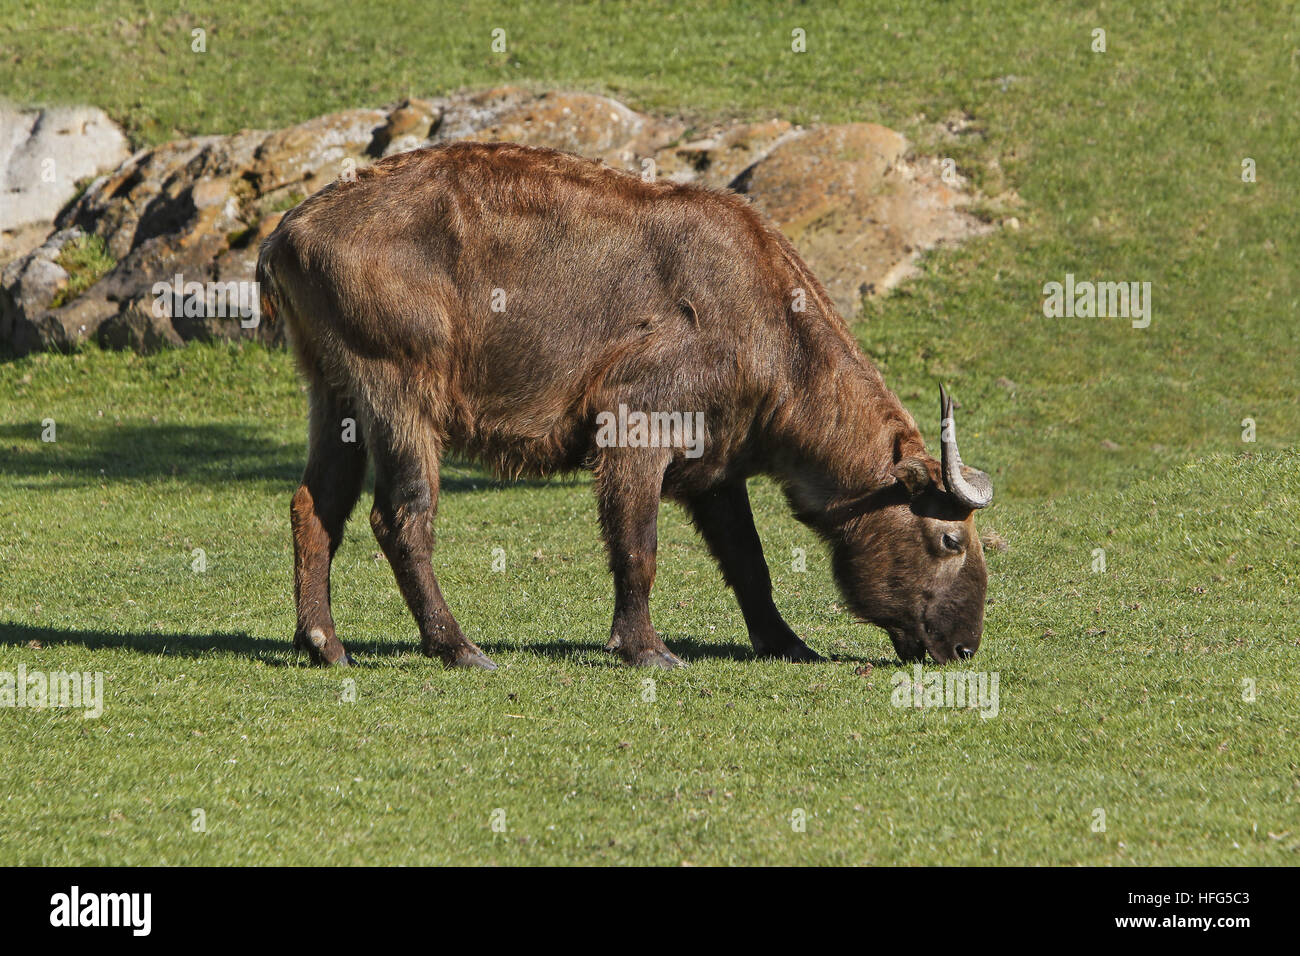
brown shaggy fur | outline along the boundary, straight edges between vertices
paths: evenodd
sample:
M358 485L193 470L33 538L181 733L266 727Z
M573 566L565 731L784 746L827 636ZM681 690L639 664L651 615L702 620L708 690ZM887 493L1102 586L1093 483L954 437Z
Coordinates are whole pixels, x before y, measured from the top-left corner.
M491 665L463 635L443 601L428 561L440 455L450 449L485 462L505 478L592 468L617 591L610 645L632 664L679 664L650 627L647 602L654 575L655 517L661 495L685 504L736 592L757 650L793 659L815 658L777 614L749 508L744 480L761 472L781 481L798 516L831 542L840 586L855 612L887 628L901 655L946 660L979 644L985 571L970 512L953 505L912 418L861 351L822 287L785 238L741 197L700 187L640 179L567 154L509 144L459 143L393 155L317 193L288 214L263 246L258 264L265 316L283 320L312 394L312 453L292 510L296 550L297 643L325 662L347 662L328 610L329 561L360 487L367 450L376 462L377 492L372 524L420 627L425 650L450 664ZM622 404L632 409L704 413L704 454L691 459L679 448L597 447L595 417ZM346 417L355 417L365 442L349 446L337 437ZM945 532L961 541L960 551L936 546Z

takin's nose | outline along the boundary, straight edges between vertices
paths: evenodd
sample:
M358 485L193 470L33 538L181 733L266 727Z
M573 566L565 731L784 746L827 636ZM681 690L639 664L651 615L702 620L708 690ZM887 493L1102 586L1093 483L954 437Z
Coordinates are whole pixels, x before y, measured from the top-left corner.
M972 657L974 653L973 649L963 644L956 644L954 649L959 658L964 660Z

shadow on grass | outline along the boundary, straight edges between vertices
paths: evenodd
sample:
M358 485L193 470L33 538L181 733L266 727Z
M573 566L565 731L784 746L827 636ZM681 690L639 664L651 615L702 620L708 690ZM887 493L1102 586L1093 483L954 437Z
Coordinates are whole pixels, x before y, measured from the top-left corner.
M663 635L663 639L670 649L689 664L693 660L709 658L742 661L771 660L758 657L748 643L731 642L723 643L716 639L702 639L690 636ZM851 664L869 664L874 667L887 666L898 666L901 662L896 658L873 658L844 654L834 654L821 650L826 662ZM799 666L791 662L790 666Z
M478 641L479 646L490 656L501 653L518 652L571 661L581 666L598 667L623 667L622 663L616 655L606 650L604 643L564 641L555 641L532 643L513 643ZM744 662L760 661L748 643L667 634L661 636L670 650L688 664L705 660L726 660ZM858 665L869 664L874 667L901 667L901 662L896 658L863 657L845 654L828 655L829 662Z
M216 655L234 655L260 661L271 666L309 666L307 655L296 650L287 636L283 641L253 637L245 633L221 632L202 634L156 633L118 633L109 631L61 629L12 623L0 623L0 646L25 647L36 641L43 649L72 644L90 649L124 649L142 654L167 657L195 658ZM362 658L399 656L419 651L416 642L402 643L391 640L356 640L348 643L349 652Z
M43 481L29 483L26 487L78 487L110 480L152 480L171 479L199 483L234 482L268 482L291 490L300 480L306 459L305 423L303 440L286 443L270 440L255 427L228 423L129 425L98 424L87 427L76 423L58 424L57 441L34 446L29 443L41 435L40 423L0 424L0 476ZM440 489L452 493L512 487L569 487L585 483L579 476L501 482L471 462L447 458Z
M569 661L581 666L596 667L623 667L622 663L616 655L606 650L604 642L548 641L534 643L498 642L487 640L476 642L490 656L503 653L523 653ZM671 650L689 664L693 661L707 659L740 660L753 660L754 656L752 649L745 645L715 640L706 641L690 637L674 637L669 635L663 638Z
M107 480L176 478L182 481L205 482L265 481L290 487L301 476L306 450L266 439L253 427L229 424L178 425L174 424L79 427L76 423L58 425L57 441L35 447L13 446L0 459L0 475L18 478L43 478L38 487L77 487ZM0 445L40 435L38 424L0 425Z
M283 641L256 637L240 632L219 632L204 634L159 633L118 633L109 631L64 629L13 623L0 623L0 647L26 647L35 642L42 648L73 645L91 649L123 649L146 655L187 658L227 655L242 657L276 667L311 666L308 655L295 649L287 636ZM509 643L484 641L479 644L489 656L507 653L523 653L567 661L578 666L619 668L623 666L617 656L606 651L603 642L546 641L534 643ZM687 663L706 660L756 661L752 648L738 643L669 636L665 643ZM418 641L411 637L344 641L348 652L357 666L364 668L370 660L420 655ZM837 663L869 664L883 667L898 666L898 660L861 658L839 655L831 659Z

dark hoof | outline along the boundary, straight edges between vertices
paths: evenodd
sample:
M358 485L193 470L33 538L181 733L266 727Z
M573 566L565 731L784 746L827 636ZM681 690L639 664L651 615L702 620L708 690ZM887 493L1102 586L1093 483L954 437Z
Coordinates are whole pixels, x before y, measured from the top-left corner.
M327 637L322 628L313 628L308 634L296 633L293 643L296 649L306 652L315 666L349 666L353 663L338 638L332 634Z
M791 663L820 662L827 660L805 644L801 643L789 646L773 655Z
M445 666L449 668L460 668L479 669L489 671L497 670L497 665L479 649L471 645L457 650L443 658Z
M669 670L687 667L686 663L668 650L659 650L651 649L629 657L623 658L628 665L636 667L648 667Z
M764 641L755 641L755 650L758 657L769 659L777 659L795 663L824 661L826 659L810 648L792 632Z

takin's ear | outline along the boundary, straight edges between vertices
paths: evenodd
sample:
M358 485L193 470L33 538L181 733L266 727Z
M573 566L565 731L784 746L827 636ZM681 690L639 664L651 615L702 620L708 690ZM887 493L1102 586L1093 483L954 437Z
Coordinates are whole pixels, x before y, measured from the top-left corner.
M911 456L900 459L894 467L892 474L898 483L904 486L911 497L915 497L935 482L930 465L925 458Z

